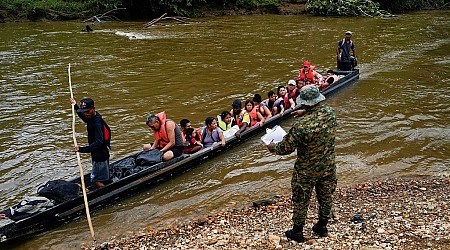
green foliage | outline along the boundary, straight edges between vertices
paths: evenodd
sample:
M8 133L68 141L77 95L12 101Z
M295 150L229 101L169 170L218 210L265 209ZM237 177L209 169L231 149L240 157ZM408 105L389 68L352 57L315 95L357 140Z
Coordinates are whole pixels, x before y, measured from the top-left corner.
M308 0L305 9L307 13L315 15L323 15L346 16L381 16L386 13L381 12L379 8L379 4L370 0Z
M433 9L446 9L450 8L450 4L448 0L374 0L379 3L381 8L389 11L396 12L401 12L410 10Z
M49 17L57 19L66 18L70 19L79 18L91 14L96 14L100 11L116 8L123 0L91 0L81 1L59 0L0 0L0 8L4 8L10 13L14 14L17 18L30 19L32 20L41 17Z
M235 3L236 7L244 8L248 9L252 9L263 6L275 6L279 3L278 2L277 0L237 0Z

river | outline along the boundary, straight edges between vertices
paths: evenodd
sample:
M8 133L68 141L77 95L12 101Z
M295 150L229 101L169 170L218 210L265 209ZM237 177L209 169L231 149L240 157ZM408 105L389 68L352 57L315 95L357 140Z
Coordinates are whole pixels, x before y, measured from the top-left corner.
M71 121L67 67L70 62L75 98L93 97L96 107L113 130L111 160L114 161L140 150L142 145L152 140L144 121L148 114L163 111L174 121L189 118L194 126L199 127L207 116L214 116L224 110L229 110L234 99L250 99L256 92L262 95L296 77L303 60L310 60L320 73L335 67L335 47L347 29L353 31L361 73L360 80L329 98L328 102L336 111L338 119L337 158L339 185L395 177L424 175L450 177L450 105L450 11L433 11L403 14L395 18L346 18L272 15L250 16L231 16L195 19L185 25L170 23L145 29L140 22L101 23L94 26L94 33L80 32L84 25L76 22L0 23L0 208L14 205L24 197L35 193L37 187L52 179L69 179L78 176L76 157L72 152ZM197 216L204 216L228 206L247 206L254 200L267 197L272 194L288 194L295 155L277 156L268 153L257 136L240 146L172 179L92 215L97 241L102 242L150 227L156 228ZM91 240L86 219L80 219L18 243L0 246L10 249L77 249ZM78 118L76 129L79 145L87 144L86 129ZM82 161L85 171L91 171L90 156L82 153ZM289 130L291 119L280 125Z

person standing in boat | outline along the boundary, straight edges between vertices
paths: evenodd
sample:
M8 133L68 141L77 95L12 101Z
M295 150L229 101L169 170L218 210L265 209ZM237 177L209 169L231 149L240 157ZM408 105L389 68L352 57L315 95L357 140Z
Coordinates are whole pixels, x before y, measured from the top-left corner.
M318 221L312 228L313 232L322 237L328 236L327 224L330 217L333 201L332 197L337 185L335 158L335 134L337 125L336 121L336 117L333 109L321 103L325 98L320 92L317 86L309 85L302 88L299 96L297 100L297 104L302 104L305 109L296 111L297 120L289 131L279 143L271 143L267 145L269 151L279 155L287 155L297 150L297 159L294 166L294 170L291 182L292 190L293 216L293 229L286 231L285 234L287 238L300 242L304 242L303 231L307 214L309 201L314 187L319 205L319 216Z
M346 31L345 36L343 39L338 42L336 50L337 56L337 69L339 70L348 71L353 70L353 69L356 65L356 54L355 45L351 39L352 35L352 31Z
M93 99L89 98L83 98L77 106L75 99L70 98L70 103L74 108L78 115L86 124L88 135L88 146L80 147L76 145L73 150L75 152L86 153L90 153L91 155L93 167L91 175L91 182L95 184L96 187L103 187L109 180L109 157L110 159L109 149L110 145L106 138L110 138L110 133L109 128L106 123L98 112L96 112Z
M165 112L161 112L156 115L152 114L147 117L146 123L148 127L152 130L156 141L152 144L143 144L143 150L159 149L163 154L163 160L167 161L173 158L181 155L184 145L182 134L180 129L178 125L172 120L166 118Z

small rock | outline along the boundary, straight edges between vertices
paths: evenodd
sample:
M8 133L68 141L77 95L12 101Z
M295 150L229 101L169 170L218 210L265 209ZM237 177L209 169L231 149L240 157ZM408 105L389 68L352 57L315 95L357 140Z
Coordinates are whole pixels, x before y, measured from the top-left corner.
M213 238L211 239L209 239L207 243L207 245L211 245L216 243L219 241L217 239Z

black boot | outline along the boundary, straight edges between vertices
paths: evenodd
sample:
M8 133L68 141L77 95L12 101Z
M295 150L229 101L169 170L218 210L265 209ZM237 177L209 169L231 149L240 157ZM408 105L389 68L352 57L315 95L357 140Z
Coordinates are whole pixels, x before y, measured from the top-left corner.
M286 231L285 234L288 239L293 240L299 242L299 243L304 241L303 232L303 226L302 226L295 224L294 223L293 229Z
M321 237L327 237L328 235L328 231L326 225L327 227L328 220L319 220L318 223L315 224L312 229L314 233Z

